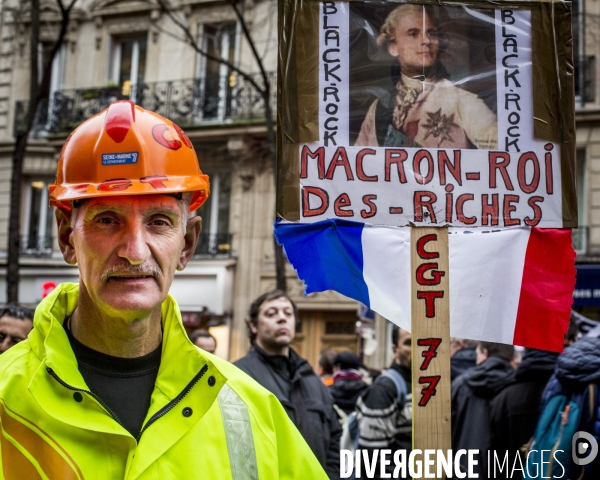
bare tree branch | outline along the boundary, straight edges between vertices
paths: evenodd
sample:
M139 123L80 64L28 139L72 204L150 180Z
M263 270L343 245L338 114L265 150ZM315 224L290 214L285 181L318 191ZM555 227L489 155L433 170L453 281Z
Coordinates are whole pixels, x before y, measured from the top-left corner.
M262 61L257 51L255 43L242 14L234 0L229 0L244 33L246 40L250 47L263 79L264 87L259 86L250 73L245 72L227 60L212 55L200 48L190 30L173 12L165 2L165 0L156 0L161 9L183 33L185 37L184 43L190 46L198 53L206 58L226 66L249 82L256 91L261 95L264 105L267 139L272 165L275 184L277 179L274 121L273 114L270 103L271 89L270 82ZM287 285L285 271L285 258L282 247L278 245L274 238L276 274L277 288L286 291Z
M61 12L61 24L58 37L50 50L49 55L43 70L41 82L38 82L39 75L38 68L38 55L40 12L40 5L39 0L31 0L30 65L30 83L29 102L25 119L25 130L16 133L15 146L13 151L11 181L8 240L7 279L6 291L7 303L15 303L19 301L19 288L20 278L19 269L20 247L21 189L23 166L29 135L32 129L41 101L49 97L49 92L53 60L62 44L66 35L71 11L77 0L72 0L68 7L65 7L61 0L56 0Z
M196 52L210 59L225 65L237 73L250 83L259 93L264 94L264 89L260 87L252 77L251 75L238 68L237 66L227 60L210 54L199 47L196 40L195 40L188 27L181 22L173 13L164 2L164 0L157 0L157 2L161 8L161 9L183 32L186 38L185 43L189 45L196 50Z
M38 102L48 97L49 93L52 70L52 62L62 45L67 32L71 10L77 0L72 0L68 7L65 8L61 0L56 0L61 12L62 19L59 34L50 51L48 60L45 66L37 97L38 98Z
M168 30L162 26L155 20L151 20L150 22L152 26L154 26L159 32L164 34L183 43L188 44L187 39L179 36Z
M235 0L229 0L232 6L240 23L246 39L249 44L256 62L258 64L264 83L263 96L265 104L265 114L268 127L267 131L269 147L270 147L273 166L275 177L276 175L276 160L275 143L272 114L269 102L270 102L270 83L262 61L257 51L255 44L247 26L247 24L242 14L238 8Z
M242 14L238 8L235 0L230 0L232 7L235 12L238 19L240 23L245 36L249 44L253 54L261 72L266 89L270 88L269 87L269 81L261 59L257 51L253 40L248 29L244 18Z
M267 129L267 138L275 182L277 182L277 161L275 151L275 128L271 103L271 85L263 64L262 60L258 54L254 41L242 14L234 0L230 0L231 5L237 17L257 64L265 87L260 86L249 73L242 70L236 65L225 59L210 54L201 48L189 28L173 12L165 2L165 0L156 0L161 9L182 32L185 37L182 41L193 48L196 52L208 59L224 65L241 76L259 93L263 100L265 111L265 122ZM285 275L285 257L282 249L274 239L275 259L275 270L277 281L277 288L284 291L288 288ZM155 23L162 32L164 30Z

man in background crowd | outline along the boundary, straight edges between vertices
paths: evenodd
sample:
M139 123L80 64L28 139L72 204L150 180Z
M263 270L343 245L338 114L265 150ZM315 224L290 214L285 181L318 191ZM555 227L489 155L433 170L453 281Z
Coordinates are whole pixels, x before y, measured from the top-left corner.
M337 353L333 360L334 367L333 380L333 384L328 388L331 394L341 423L345 422L348 415L354 411L357 400L366 390L368 386L363 380L361 370L360 372L361 364L360 359L355 353L348 351Z
M549 449L555 450L555 458L561 465L559 470L556 465L545 467L539 478L564 478L583 480L597 480L600 476L600 463L591 449L580 450L582 442L576 442L574 437L566 436L563 432L572 432L585 433L592 436L587 442L593 439L597 444L600 440L600 339L592 332L588 332L585 336L566 347L563 354L558 355L554 372L543 392L539 418L534 437L527 454L531 456L531 460L543 461L543 451ZM538 478L526 471L522 478ZM565 443L574 448L573 452L568 451ZM592 461L582 464L576 459ZM566 442L560 437L566 437Z
M523 360L524 348L519 346L515 346L513 356L513 358L511 362L511 366L512 366L515 371Z
M359 448L371 451L375 449L391 449L393 459L393 452L400 449L405 449L408 453L412 448L412 406L411 383L411 334L395 326L392 331L392 345L393 361L389 369L377 377L373 383L357 401L356 405L359 435L358 440ZM375 478L379 478L381 468L377 465ZM388 473L393 473L393 463L388 469Z
M333 378L333 360L337 353L334 349L323 349L320 354L317 373L318 375L326 386L332 386L334 381Z
M0 353L4 353L9 349L26 338L33 327L33 321L34 311L30 309L18 305L10 304L0 310Z
M451 368L451 377L453 381L455 379L469 369L476 366L476 351L477 341L451 337L450 342Z
M487 451L490 447L491 441L490 405L493 399L513 378L515 374L511 364L514 352L514 346L489 342L479 342L476 351L476 361L477 365L460 376L452 382L452 446L454 451L461 449L472 449L479 450L479 454L476 458L478 464L475 468L475 473L487 472ZM461 465L466 472L467 459L461 460Z
M210 334L208 330L198 329L193 331L190 335L190 340L198 347L209 353L214 354L218 345L214 336Z
M248 354L234 364L253 378L277 397L331 479L339 478L340 472L339 462L341 429L330 393L305 359L300 357L290 346L295 336L298 316L296 306L283 291L275 290L259 296L250 306L247 324L250 341L252 345Z
M533 349L526 349L521 362L517 367L514 380L501 391L491 402L490 418L491 424L491 449L496 451L499 458L503 458L505 450L509 452L509 458L514 458L515 452L528 442L533 435L540 411L540 405L543 391L554 371L559 353Z

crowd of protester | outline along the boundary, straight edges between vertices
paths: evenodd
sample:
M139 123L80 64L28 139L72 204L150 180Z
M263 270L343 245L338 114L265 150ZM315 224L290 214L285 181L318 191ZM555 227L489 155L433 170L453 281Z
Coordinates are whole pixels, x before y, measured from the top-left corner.
M549 425L542 424L545 411L554 406L559 396L572 406L566 410L574 429L589 432L600 440L600 402L597 395L600 382L600 341L592 331L585 338L577 329L577 322L573 321L565 338L565 352L561 354L541 350L516 348L510 345L451 338L452 408L452 450L473 449L480 451L475 471L483 478L527 478L527 458L535 459L536 444L551 442L550 451L558 440L550 418ZM392 331L392 363L382 373L367 369L354 352L327 349L321 353L317 376L290 346L293 337L296 307L283 292L272 292L258 298L250 309L249 329L252 346L248 356L236 363L280 399L331 478L339 478L339 449L344 448L372 451L376 449L411 450L412 436L411 352L411 334L396 327ZM280 342L278 348L265 348L260 322L261 311L277 298L289 312L271 320L270 334ZM576 465L568 455L560 462L567 478L590 479L600 477L596 462L586 466ZM301 418L312 408L321 412L321 423ZM549 464L544 458L547 471L536 470L536 475L556 475L556 462ZM293 383L306 375L304 389ZM495 463L487 466L488 451L494 453L491 458ZM379 478L381 471L378 464L373 478ZM317 387L315 381L318 377L325 389ZM321 440L317 445L314 441L315 431ZM390 464L386 474L392 474L394 465ZM342 427L341 435L335 425L337 420ZM563 408L560 422L566 422ZM467 471L467 465L462 463L460 467ZM303 374L297 375L301 365Z
M530 457L541 448L555 449L567 440L558 439L552 419L559 418L563 429L587 432L600 441L600 329L580 322L573 316L562 354L534 349L517 349L510 345L451 338L452 447L454 451L461 449L476 449L481 452L475 470L481 478L522 478L529 478L525 468ZM321 352L317 372L292 348L298 316L296 306L286 293L276 290L259 296L250 306L247 324L251 347L247 355L234 363L277 397L331 479L340 478L340 449L382 449L410 451L412 441L411 334L397 327L393 327L391 348L393 361L383 372L367 368L355 352L326 349ZM17 305L9 305L0 311L0 354L26 338L33 326L33 310ZM575 464L569 456L559 457L566 478L600 479L599 460L585 466ZM189 333L192 343L211 354L215 352L217 340L205 329L198 329ZM545 462L548 470L538 472L546 476L555 473L556 464ZM391 475L394 465L390 464L387 473ZM375 478L382 472L376 467Z
M548 458L538 459L534 475L527 466L528 458L535 459L541 443L549 451L561 441L552 423L556 418L577 430L591 433L596 439L600 439L600 402L597 395L600 382L600 341L592 330L587 337L577 330L577 322L573 321L565 340L565 352L561 354L541 350L516 348L510 345L451 338L452 408L452 449L476 449L480 452L475 470L480 478L513 478L561 475L556 463L548 462ZM285 350L261 351L257 337L251 335L253 346L248 356L236 363L278 396L284 405L292 403L290 415L308 440L317 430L321 435L321 445L312 447L331 478L339 478L339 462L338 449L345 448L372 451L376 449L411 450L412 435L411 354L411 334L396 327L392 334L392 363L380 375L366 369L357 355L349 351L324 350L320 356L318 374L328 393L311 383L312 397L326 421L309 427L297 416L309 398L296 395L295 401L290 394L295 389L288 381L299 364L305 365L306 375L313 378L306 363L290 347L294 334L281 336ZM591 479L600 477L596 461L586 466L574 464L570 455L560 458L565 478ZM278 321L288 324L296 306L280 291L258 299L259 303L279 295L288 307L290 315ZM257 374L258 368L249 366L257 361L253 357L272 364L269 374ZM556 412L545 413L560 400L570 407ZM257 325L257 306L252 306L249 326ZM330 408L335 411L343 432L339 436ZM373 478L380 478L381 471L378 464ZM390 464L384 474L392 474L394 465ZM488 451L492 453L492 464L488 465ZM466 461L459 466L467 472ZM282 391L282 384L286 385L287 391ZM286 332L294 332L290 325Z

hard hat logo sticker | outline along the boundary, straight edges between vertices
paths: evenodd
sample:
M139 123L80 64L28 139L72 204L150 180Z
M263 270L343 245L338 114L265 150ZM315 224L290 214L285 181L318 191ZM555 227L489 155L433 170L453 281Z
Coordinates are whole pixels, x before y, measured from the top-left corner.
M173 126L181 139L185 145L189 148L193 148L193 147L192 143L187 135L177 124L173 123Z
M124 178L117 178L103 181L97 188L100 191L122 191L126 190L132 186L134 181ZM146 176L139 179L139 183L151 185L156 190L162 190L166 188L165 182L169 181L168 177L164 175L155 175L151 176Z
M102 154L102 165L108 166L111 165L132 164L136 164L138 159L139 153L137 152L121 152L123 153L118 153Z
M101 183L98 187L98 191L122 191L127 189L132 186L132 182L128 179L122 178L120 179L115 179L107 180Z
M156 124L152 129L152 135L156 142L163 146L172 150L178 150L182 145L182 141L177 140L166 124Z

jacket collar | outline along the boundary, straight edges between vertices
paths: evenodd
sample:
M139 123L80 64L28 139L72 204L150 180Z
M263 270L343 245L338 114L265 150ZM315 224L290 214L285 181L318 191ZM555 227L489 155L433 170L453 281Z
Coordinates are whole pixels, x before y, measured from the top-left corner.
M279 372L285 376L290 378L291 381L295 381L303 376L313 373L312 367L308 364L307 360L301 357L290 347L288 356L278 355L271 355L256 344L252 346L252 350L266 363L274 370Z
M87 429L124 435L130 435L100 408L90 408L89 398L80 403L72 401L73 391L62 385L47 372L49 368L66 384L73 389L88 390L77 366L77 362L63 327L64 319L71 315L76 308L79 290L78 284L60 284L37 308L34 320L34 329L28 338L31 348L42 364L27 387L40 406L51 416L68 424ZM207 356L194 346L188 338L182 323L178 307L174 299L169 295L162 305L162 320L163 334L161 363L151 400L151 404L144 424L158 412L179 396L206 365L205 372L198 384L191 388L185 398L185 404L194 404L194 415L191 421L182 422L183 418L177 407L177 414L169 412L176 421L167 429L161 429L161 450L167 448L180 438L195 422L201 418L215 400L220 389L228 381ZM64 402L69 402L67 409Z
M409 388L409 390L412 383L412 374L411 369L401 365L394 360L391 365L390 368L397 371L397 372L401 374L407 384Z
M87 389L82 377L77 368L77 362L62 324L66 318L72 315L77 305L79 285L67 283L59 286L38 305L34 318L34 328L28 338L29 342L34 353L47 367L60 374L61 378L67 383L78 389Z

